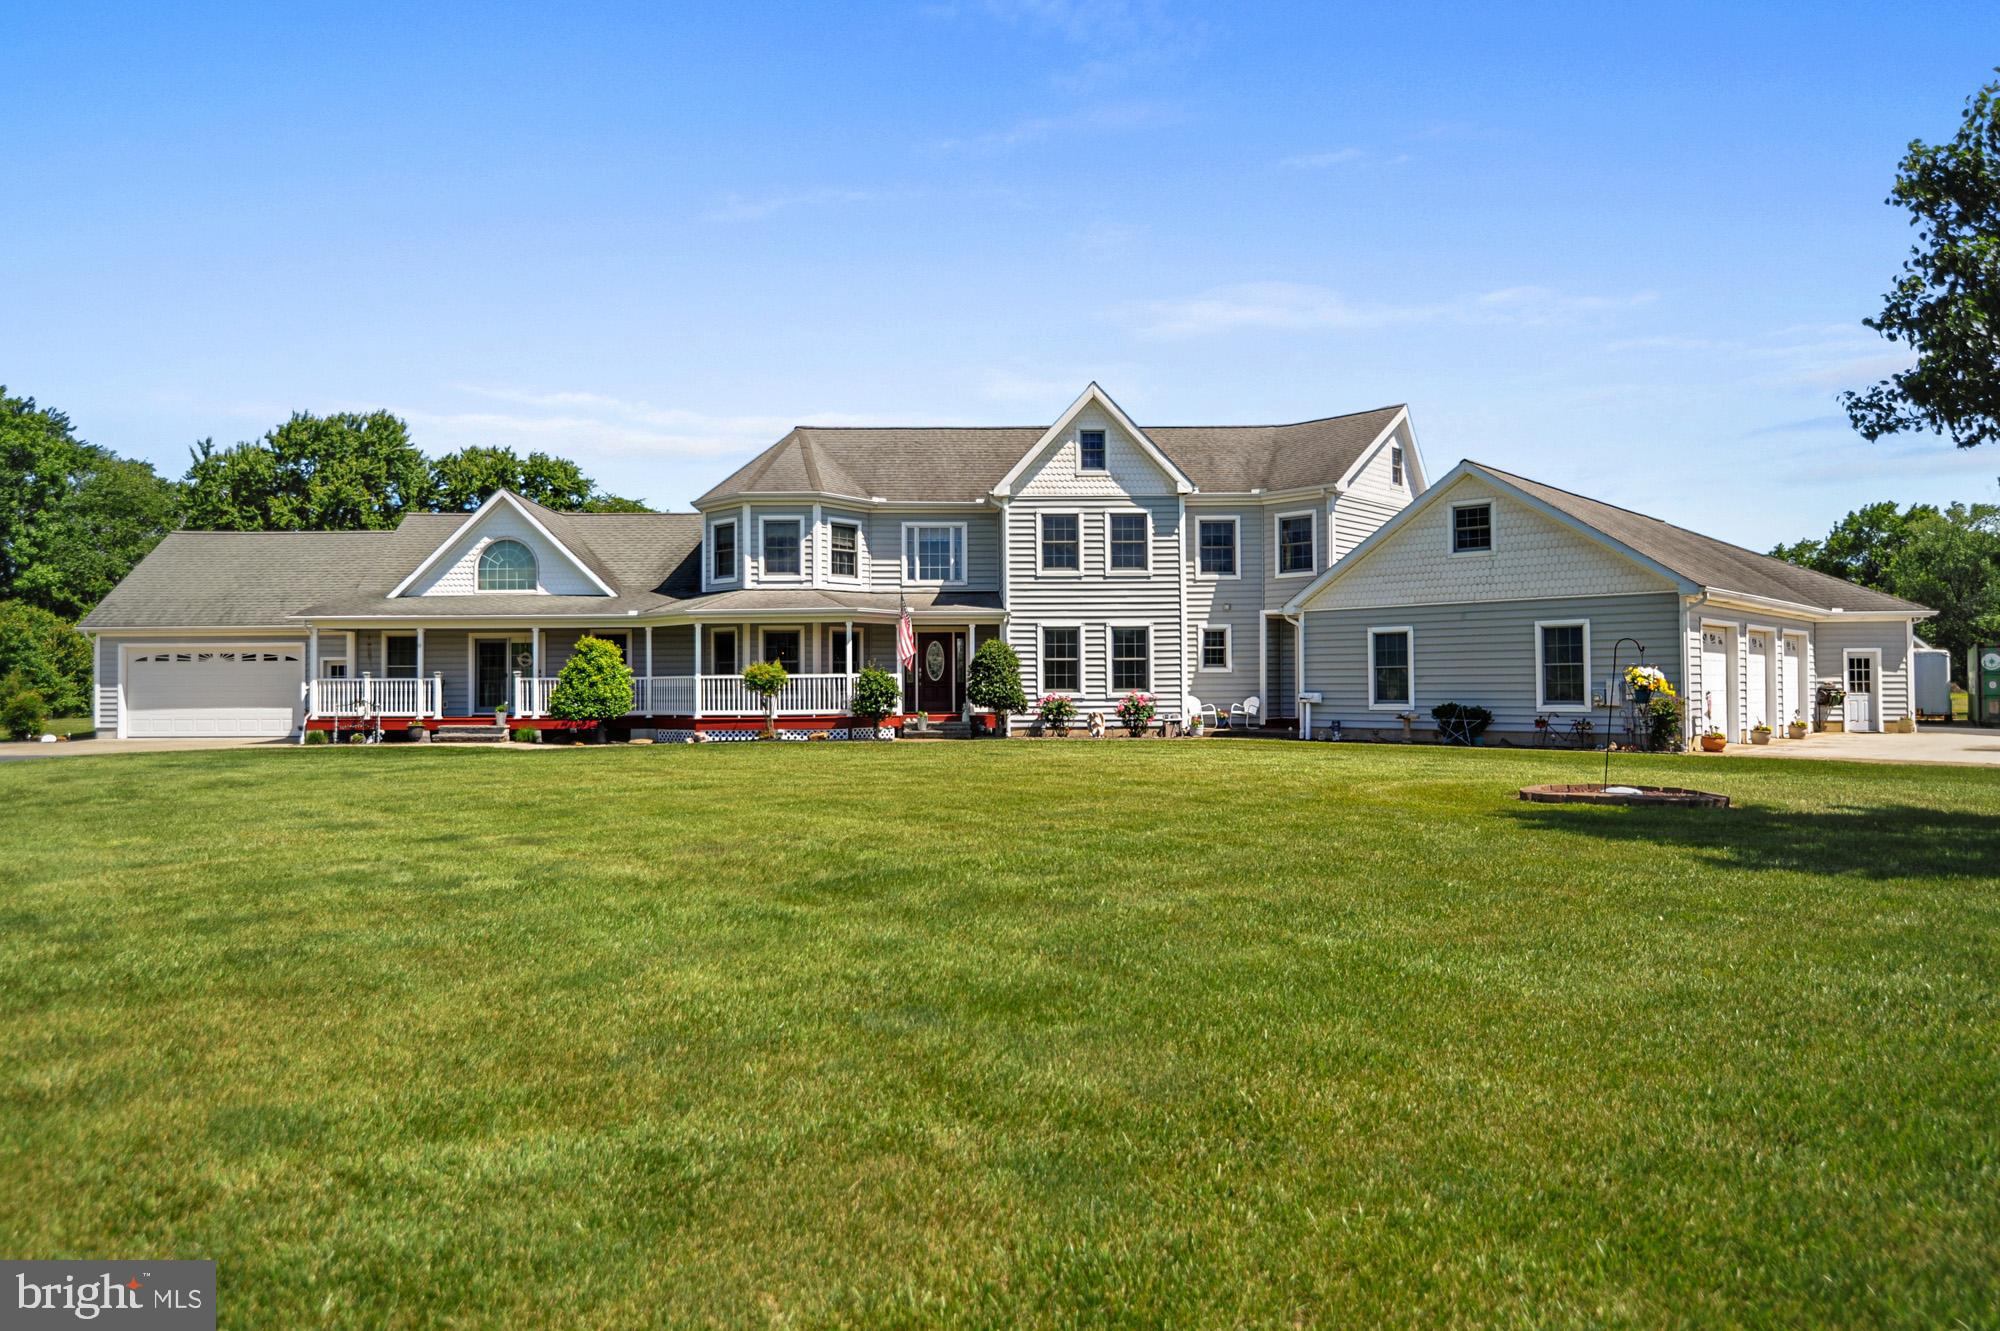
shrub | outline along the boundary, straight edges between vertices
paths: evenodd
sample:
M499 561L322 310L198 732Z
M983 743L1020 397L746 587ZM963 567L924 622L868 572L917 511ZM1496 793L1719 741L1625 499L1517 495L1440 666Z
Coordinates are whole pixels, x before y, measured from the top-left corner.
M752 662L741 673L746 687L768 701L780 693L789 681L789 675L782 664L776 661Z
M367 743L367 736L362 732L357 730L349 734L344 742L350 745L358 745Z
M1152 696L1135 690L1125 695L1116 708L1117 715L1133 737L1141 735L1155 714L1156 706Z
M601 723L626 714L633 705L633 675L616 646L605 640L587 636L579 639L575 649L560 671L549 699L549 714L563 720Z
M303 744L310 746L325 746L331 744L331 737L328 731L322 730L310 730L304 735Z
M852 715L871 722L877 729L885 717L901 708L901 689L895 677L887 672L876 667L868 667L859 672L855 680L850 708Z
M1439 735L1448 743L1469 745L1475 742L1491 724L1494 716L1490 710L1480 706L1447 702L1438 705L1431 710L1431 715L1438 723Z
M513 742L522 743L532 743L537 741L538 731L531 727L518 727L511 731L510 738Z
M999 734L1006 735L1008 718L1013 714L1026 711L1027 703L1020 679L1020 664L1016 652L1004 641L994 637L979 646L968 669L967 696L974 707L993 712L997 717Z
M4 696L0 696L0 723L15 740L34 740L46 730L49 709L43 695L36 689L23 686L23 678L18 672L7 677L4 688Z
M62 716L89 715L92 677L91 643L60 616L21 601L0 601L0 676L21 675L25 687L38 692L51 714Z
M1647 704L1642 717L1643 730L1641 741L1648 752L1679 752L1685 746L1682 732L1682 710L1679 700L1670 692L1664 693L1656 692Z
M1039 719L1045 728L1057 735L1066 735L1077 714L1075 702L1065 695L1052 693L1040 698L1038 705Z

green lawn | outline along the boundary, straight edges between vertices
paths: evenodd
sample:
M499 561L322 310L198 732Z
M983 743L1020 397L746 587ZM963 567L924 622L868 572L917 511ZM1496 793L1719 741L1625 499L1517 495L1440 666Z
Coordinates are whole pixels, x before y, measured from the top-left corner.
M1046 1325L1993 1325L2000 1281L2000 772L1800 762L1621 760L1614 771L1726 790L1738 809L1684 812L1521 805L1514 788L1594 768L1581 756L1224 741L1184 744L741 745L521 752L417 749L234 751L0 765L0 1253L218 1258L224 1326Z

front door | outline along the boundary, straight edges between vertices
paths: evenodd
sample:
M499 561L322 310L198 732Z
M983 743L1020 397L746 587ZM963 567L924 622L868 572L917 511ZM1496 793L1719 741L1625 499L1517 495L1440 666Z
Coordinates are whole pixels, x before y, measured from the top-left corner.
M962 710L960 686L959 634L946 632L919 632L916 636L917 657L914 668L916 709L923 712L957 714Z
M527 644L510 642L499 639L477 639L475 643L473 710L481 714L503 706L512 706L511 691L511 676L515 669L525 673L532 668L532 653Z
M1854 653L1846 656L1846 675L1845 728L1850 731L1875 731L1876 658L1871 654Z

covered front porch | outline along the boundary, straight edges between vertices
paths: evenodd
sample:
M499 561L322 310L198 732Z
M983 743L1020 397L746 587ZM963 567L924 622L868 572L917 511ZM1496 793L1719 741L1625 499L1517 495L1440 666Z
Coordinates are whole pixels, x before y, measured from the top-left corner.
M557 625L320 625L309 634L305 708L307 729L377 728L394 731L418 725L491 723L496 712L505 711L510 727L555 728L570 725L550 715L550 700L563 665L585 635L617 645L634 674L632 699L621 725L632 730L732 730L761 727L766 702L744 684L740 672L752 660L776 660L785 666L790 679L774 701L777 720L805 728L846 727L857 673L872 665L902 678L904 708L889 724L919 713L940 721L966 717L965 672L976 643L997 634L998 623L917 624L917 666L904 672L896 661L894 618L704 621L585 627Z

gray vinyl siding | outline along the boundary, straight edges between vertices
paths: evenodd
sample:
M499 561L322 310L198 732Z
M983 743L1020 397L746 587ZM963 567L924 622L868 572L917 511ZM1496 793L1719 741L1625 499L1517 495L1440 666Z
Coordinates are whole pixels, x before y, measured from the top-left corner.
M1343 557L1413 500L1408 463L1414 455L1405 427L1371 455L1336 503L1332 555L1334 561ZM1391 447L1404 447L1406 464L1403 480L1399 483L1393 479Z
M946 524L964 523L966 531L966 580L963 591L993 591L999 588L999 514L989 511L957 512L924 512L908 510L881 510L866 515L863 538L867 563L865 585L868 590L893 593L903 587L902 534L905 523ZM841 580L828 580L827 587L843 587L855 585Z
M198 646L243 643L281 643L304 650L305 636L297 633L272 635L253 630L216 634L102 635L96 638L93 655L94 677L94 727L100 737L115 737L120 720L121 693L121 650L122 646L185 645Z
M1267 691L1262 671L1265 609L1275 591L1268 573L1271 559L1268 538L1271 527L1267 511L1261 505L1215 506L1188 503L1187 529L1181 549L1186 563L1190 653L1198 650L1201 625L1230 628L1233 666L1229 672L1196 672L1191 675L1190 690L1202 702L1223 711ZM1235 579L1208 577L1199 573L1198 536L1200 521L1234 517L1238 530L1238 575ZM1285 583L1287 597L1296 588L1289 582ZM1191 661L1191 667L1199 664L1198 656Z
M1911 675L1910 626L1908 621L1863 621L1847 623L1822 621L1815 626L1816 681L1837 682L1844 688L1845 654L1846 649L1869 649L1881 651L1881 676L1876 704L1882 723L1895 722L1911 715Z
M1313 708L1314 725L1337 719L1348 732L1374 730L1401 733L1395 712L1369 708L1367 645L1369 629L1408 626L1413 630L1413 704L1419 735L1433 730L1430 708L1447 701L1485 706L1495 713L1491 734L1531 738L1537 713L1536 621L1585 619L1590 622L1590 685L1594 689L1611 681L1613 646L1624 636L1667 649L1648 652L1647 662L1661 668L1678 690L1683 683L1681 653L1672 649L1680 636L1681 600L1674 592L1608 597L1560 597L1465 604L1306 611L1304 690L1321 692L1324 700ZM1630 643L1619 649L1619 669L1635 660Z

